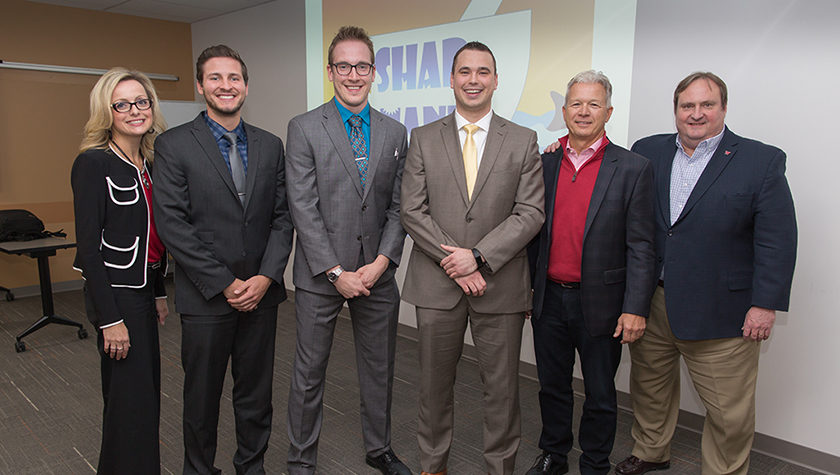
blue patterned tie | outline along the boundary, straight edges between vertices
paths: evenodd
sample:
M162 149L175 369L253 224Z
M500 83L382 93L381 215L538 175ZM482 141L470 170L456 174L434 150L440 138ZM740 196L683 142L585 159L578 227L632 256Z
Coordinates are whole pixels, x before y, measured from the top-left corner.
M360 116L356 115L352 115L348 120L351 126L351 132L350 139L359 173L362 190L365 190L366 181L366 177L368 166L368 160L367 147L363 130L362 129L362 120Z

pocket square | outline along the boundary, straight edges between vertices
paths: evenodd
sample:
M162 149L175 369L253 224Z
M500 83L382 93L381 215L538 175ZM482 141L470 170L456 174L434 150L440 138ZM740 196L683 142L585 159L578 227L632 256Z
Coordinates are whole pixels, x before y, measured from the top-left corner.
M399 150L396 148L395 147L394 158L399 158Z

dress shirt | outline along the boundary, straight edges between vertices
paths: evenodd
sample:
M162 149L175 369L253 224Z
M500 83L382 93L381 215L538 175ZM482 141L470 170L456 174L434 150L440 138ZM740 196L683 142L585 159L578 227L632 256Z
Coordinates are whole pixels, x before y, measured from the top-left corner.
M600 138L579 154L571 146L569 141L565 147L566 155L577 172L589 159L591 159L600 148L604 142L605 134L603 134Z
M723 129L719 134L703 141L695 148L694 153L690 156L686 153L677 134L676 139L677 150L673 160L670 185L670 223L673 225L680 215L699 178L715 152L723 137Z
M230 172L231 169L229 156L230 143L223 135L228 132L234 132L237 136L237 148L243 163L243 169L247 176L248 163L247 154L247 136L241 118L237 127L230 131L226 129L211 118L204 111L202 114L210 130L216 141L225 162Z
M472 136L476 146L477 157L477 161L476 165L478 170L480 165L492 116L492 110L483 117L474 123L479 127L473 134ZM467 134L463 127L463 126L471 123L456 111L455 114L456 125L462 150L466 140Z
M334 98L335 103L347 133L348 139L350 139L351 135L352 126L349 122L349 118L354 115L358 115L362 120L362 131L364 135L368 158L370 154L370 134L371 130L370 121L370 107L369 103L357 114L355 114L342 105L338 100Z

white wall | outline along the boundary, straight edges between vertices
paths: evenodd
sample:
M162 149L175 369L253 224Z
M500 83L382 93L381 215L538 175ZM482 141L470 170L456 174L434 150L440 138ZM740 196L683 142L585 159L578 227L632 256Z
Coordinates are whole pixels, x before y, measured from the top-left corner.
M835 85L840 72L840 28L840 3L833 0L708 0L700 3L686 0L638 0L629 137L631 141L655 133L674 131L672 99L674 87L683 77L696 70L713 71L726 81L730 92L727 123L735 133L776 145L787 152L787 173L796 206L799 230L798 256L790 312L779 314L772 338L762 345L757 394L757 432L835 455L840 455L840 438L836 435L840 414L835 408L840 390L840 358L833 352L840 330L840 320L833 310L837 297L840 230L834 200L840 197L835 179L840 175L840 164L829 145L837 128L833 122L840 103ZM687 377L683 378L682 408L702 415L702 407ZM626 377L619 381L627 391Z

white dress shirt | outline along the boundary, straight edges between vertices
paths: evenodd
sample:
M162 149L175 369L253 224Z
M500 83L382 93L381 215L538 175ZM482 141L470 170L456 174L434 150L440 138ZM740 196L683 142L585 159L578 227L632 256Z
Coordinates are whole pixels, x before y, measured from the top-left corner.
M493 111L492 110L483 117L474 123L480 128L473 133L473 139L476 145L477 157L477 170L480 166ZM466 140L467 134L463 127L463 126L471 123L456 111L454 112L461 148L462 151Z

